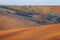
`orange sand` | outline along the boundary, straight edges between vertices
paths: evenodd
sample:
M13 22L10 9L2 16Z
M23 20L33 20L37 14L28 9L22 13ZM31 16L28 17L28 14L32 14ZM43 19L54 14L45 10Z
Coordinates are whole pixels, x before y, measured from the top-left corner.
M60 24L45 25L45 26L35 26L35 23L32 23L31 21L28 21L24 19L21 16L20 19L18 17L13 16L12 14L11 16L5 16L5 15L0 14L0 27L2 27L3 29L5 29L5 28L9 30L0 30L0 40L60 40ZM42 7L42 6L40 7L38 6L38 9L41 8L44 12L43 13L47 13L49 9L49 11L54 11L57 12L58 15L60 15L60 6L44 6ZM20 27L26 27L26 28L20 28ZM32 25L32 27L29 27L30 26ZM11 29L9 29L10 27ZM32 7L31 7L32 8ZM36 7L35 7L36 8ZM27 26L27 27L26 26ZM29 27L29 28L28 27ZM19 28L19 29L18 28Z
M50 25L40 26L35 27L25 28L14 29L4 30L0 30L0 40L60 40L60 24L54 24Z

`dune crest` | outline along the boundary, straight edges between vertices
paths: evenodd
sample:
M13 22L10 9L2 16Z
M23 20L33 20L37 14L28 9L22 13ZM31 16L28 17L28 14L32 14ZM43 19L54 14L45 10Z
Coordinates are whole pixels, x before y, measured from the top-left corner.
M60 24L54 24L50 25L40 26L35 27L25 28L14 29L10 30L11 29L7 30L0 30L0 40L60 40Z

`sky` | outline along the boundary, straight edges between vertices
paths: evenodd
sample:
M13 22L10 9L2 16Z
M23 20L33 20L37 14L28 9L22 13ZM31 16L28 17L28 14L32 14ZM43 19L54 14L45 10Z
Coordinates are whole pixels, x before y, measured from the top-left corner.
M60 0L0 0L0 5L60 5Z

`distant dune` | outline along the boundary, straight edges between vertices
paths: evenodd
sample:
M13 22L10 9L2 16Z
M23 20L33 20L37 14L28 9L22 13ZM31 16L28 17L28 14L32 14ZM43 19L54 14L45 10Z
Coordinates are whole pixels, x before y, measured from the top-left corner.
M42 10L43 15L44 14L48 12L49 11L53 11L57 13L57 15L60 15L60 6L9 6L12 8L16 10L17 8L17 10L24 9L28 9L34 11L41 10ZM40 11L40 12L41 12L42 11Z
M60 40L60 24L54 24L50 25L40 26L35 27L25 28L13 29L9 30L11 29L7 30L0 30L0 40Z

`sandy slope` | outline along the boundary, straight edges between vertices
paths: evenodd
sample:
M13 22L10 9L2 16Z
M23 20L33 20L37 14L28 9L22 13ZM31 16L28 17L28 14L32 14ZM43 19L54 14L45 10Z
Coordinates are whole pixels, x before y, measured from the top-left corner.
M30 21L26 19L24 19L24 17L19 16L11 14L10 15L6 15L0 14L0 29L11 29L23 27L29 27L38 25L34 22Z
M54 24L50 25L40 26L35 27L25 28L18 29L6 30L0 30L0 40L60 40L60 24Z

